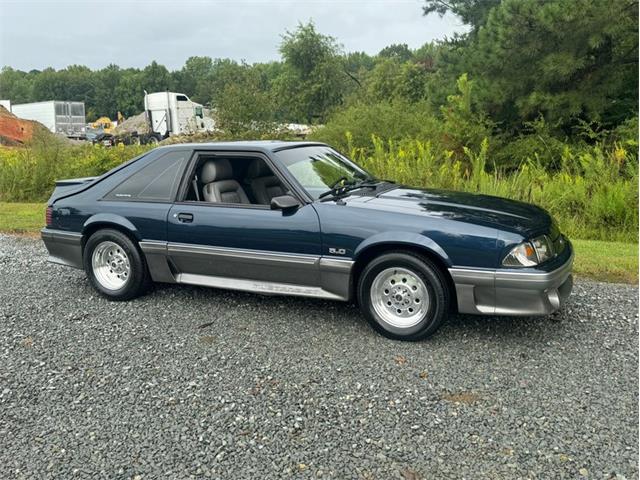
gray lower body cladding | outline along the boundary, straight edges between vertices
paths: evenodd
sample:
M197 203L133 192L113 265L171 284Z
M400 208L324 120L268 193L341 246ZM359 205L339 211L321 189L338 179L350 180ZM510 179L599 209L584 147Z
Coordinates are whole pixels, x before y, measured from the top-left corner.
M43 229L41 232L41 237L44 242L49 254L48 261L59 264L81 269L83 268L82 247L82 234L78 233L59 230Z
M347 259L320 256L260 251L152 241L141 241L140 246L146 257L153 281L190 284L271 294L303 296L349 301L351 270L354 262Z
M140 246L146 259L152 279L157 282L189 284L278 295L293 295L346 301L350 299L353 261L345 258L225 248L157 241L141 241ZM558 310L571 293L573 255L566 263L552 272L522 272L510 269L480 269L450 268L449 272L454 282L459 313L487 315L546 315ZM50 229L42 229L42 238L49 252L49 261L77 268L83 268L82 255L82 234Z
M570 295L573 284L572 270L574 254L560 267L550 272L520 272L516 270L489 270L454 268L448 269L455 284L459 312L469 314L526 316L547 315L559 309Z

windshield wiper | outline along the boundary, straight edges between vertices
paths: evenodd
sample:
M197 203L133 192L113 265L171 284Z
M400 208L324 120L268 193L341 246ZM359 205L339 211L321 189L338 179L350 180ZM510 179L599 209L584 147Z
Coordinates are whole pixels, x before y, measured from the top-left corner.
M335 182L329 190L321 194L318 198L320 200L331 196L327 200L339 198L354 190L362 188L375 188L384 182L373 178L369 178L358 181L350 180L343 177L336 182Z

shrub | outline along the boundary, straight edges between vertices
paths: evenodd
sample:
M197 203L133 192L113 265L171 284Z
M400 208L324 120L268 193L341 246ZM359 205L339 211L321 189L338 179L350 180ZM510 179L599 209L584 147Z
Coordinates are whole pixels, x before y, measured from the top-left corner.
M370 104L362 103L356 103L334 114L329 122L311 135L311 139L325 142L345 152L349 146L344 132L350 132L350 144L362 148L370 148L372 135L391 140L412 139L427 140L439 134L440 123L426 103L412 103L398 101L394 102L383 102Z
M343 150L354 146L371 151L372 144L371 140L372 136L394 141L412 139L431 143L436 149L449 151L453 159L464 161L467 159L464 153L465 148L479 149L483 138L489 137L494 126L483 113L476 111L472 104L472 84L464 73L457 81L458 94L447 97L447 103L441 107L439 112L435 112L426 101L410 102L397 99L389 102L369 103L358 103L336 113L327 124L319 129L312 135L313 139L323 141ZM345 141L345 132L349 134L349 145Z
M0 148L0 201L24 201L35 202L46 201L53 189L57 179L72 178L99 175L149 149L144 146L119 146L112 149L97 145L70 146L60 141L41 141L37 137L29 148Z
M527 160L517 170L497 169L488 172L489 154L489 141L485 139L478 150L464 148L467 161L453 160L451 151L436 150L431 143L414 140L387 141L374 137L371 150L351 145L349 153L354 160L379 177L394 180L400 183L421 187L461 190L510 198L540 205L553 215L567 234L577 238L638 242L638 167L636 150L629 150L618 143L608 146L600 144L574 151L569 145L565 147L557 169L549 170L534 159Z

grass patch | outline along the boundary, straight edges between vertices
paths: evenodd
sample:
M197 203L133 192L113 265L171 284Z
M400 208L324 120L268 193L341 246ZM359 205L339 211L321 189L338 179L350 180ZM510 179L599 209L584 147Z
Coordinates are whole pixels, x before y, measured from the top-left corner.
M602 281L638 284L638 243L630 243L572 239L576 254L574 272L579 277L585 277ZM44 225L44 219L45 203L4 203L0 202L0 232L8 233L31 234L37 235L39 231Z
M576 252L574 268L575 274L580 277L586 277L602 281L638 284L638 243L631 243L611 242L588 240L572 240Z
M32 234L36 234L44 227L45 221L45 212L46 204L42 203L10 203L0 202L0 232L9 233Z

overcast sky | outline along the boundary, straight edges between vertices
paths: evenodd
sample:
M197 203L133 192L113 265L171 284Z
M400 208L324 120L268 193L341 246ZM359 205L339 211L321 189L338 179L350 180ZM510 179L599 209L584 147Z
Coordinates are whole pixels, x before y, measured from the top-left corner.
M64 0L0 0L0 64L23 70L42 69L51 66L57 69L73 64L83 64L95 69L114 63L124 67L142 67L155 60L171 69L179 69L187 58L194 55L229 58L254 62L279 59L278 45L284 32L295 28L298 23L312 19L321 33L336 37L346 51L364 51L371 54L392 43L405 43L414 49L428 41L453 35L466 29L456 17L422 16L422 0L241 0L184 1Z

